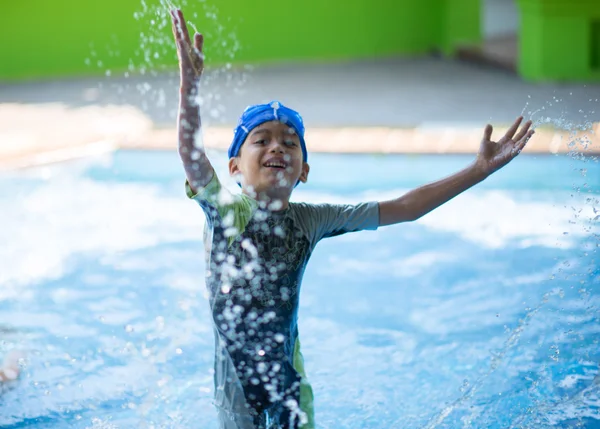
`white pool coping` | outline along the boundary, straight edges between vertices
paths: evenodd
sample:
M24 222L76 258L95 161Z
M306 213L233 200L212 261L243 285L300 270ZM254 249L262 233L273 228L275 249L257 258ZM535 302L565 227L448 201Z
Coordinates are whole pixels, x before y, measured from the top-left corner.
M156 129L149 118L132 106L94 106L78 108L69 108L60 104L0 104L0 168L19 168L56 162L124 149L165 150L177 150L177 132L175 127ZM423 154L475 154L478 149L485 124L467 123L439 123L430 122L409 128L366 127L310 128L305 133L309 152L336 153ZM574 151L588 155L600 154L600 123L595 123L591 129L575 133L547 128L538 128L535 135L523 153L548 154L568 153ZM202 131L205 148L227 150L234 131L230 127L210 127ZM496 125L493 137L500 137L508 127Z

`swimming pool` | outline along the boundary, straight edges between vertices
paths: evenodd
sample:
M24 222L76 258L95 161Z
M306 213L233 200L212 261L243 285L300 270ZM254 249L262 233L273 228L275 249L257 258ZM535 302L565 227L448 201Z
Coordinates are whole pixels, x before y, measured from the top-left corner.
M322 240L307 269L301 293L300 329L308 376L315 392L317 425L321 428L413 428L600 427L600 326L599 215L600 165L594 158L576 159L566 156L522 156L494 176L417 222ZM0 211L2 215L0 262L0 353L13 348L28 349L29 361L21 379L0 395L0 428L216 428L212 394L213 335L203 285L202 210L183 195L183 170L175 152L119 151L105 156L0 174ZM463 156L373 156L312 154L309 184L298 187L294 200L346 202L388 198L464 167L471 158ZM223 153L212 153L215 166L227 165Z

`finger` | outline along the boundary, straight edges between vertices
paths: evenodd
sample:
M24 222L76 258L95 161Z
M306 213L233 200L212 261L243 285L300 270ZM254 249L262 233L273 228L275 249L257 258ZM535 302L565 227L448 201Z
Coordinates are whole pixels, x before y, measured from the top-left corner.
M172 32L176 39L178 38L178 32L176 31L177 27L177 18L174 11L172 10L169 11L169 12L171 16Z
M203 39L202 35L197 32L194 36L194 40L193 55L191 55L192 60L194 69L195 69L196 73L202 73L204 66L204 55L202 51Z
M183 13L179 10L172 10L170 11L172 18L172 28L175 38L180 65L182 73L187 74L193 73L193 69L197 69L194 59L195 56L191 52L193 48L188 42L189 36L186 39L187 28L183 19Z
M179 19L175 12L171 10L170 12L172 17L172 31L175 38L176 43L180 46L183 44L184 40L182 32L180 26Z
M514 138L514 140L518 142L526 136L532 124L532 121L528 120L521 128Z
M493 128L491 124L487 124L484 130L484 140L491 140L492 132L493 132Z
M516 151L515 156L521 152L527 144L531 137L535 134L535 130L530 130L524 137L515 144L515 149L514 147L515 153Z
M512 139L520 124L523 118L524 117L520 116L507 131L505 135L504 134L504 139L508 140Z
M194 38L194 45L199 52L202 53L203 53L203 47L204 39L203 35L199 33L195 33Z
M187 53L188 50L184 47L184 42L181 37L180 33L177 29L175 23L173 23L172 29L175 40L175 43L180 64L189 63L189 56Z
M188 30L183 13L180 9L176 9L176 15L178 19L178 27L180 30L184 40L188 45L188 46L192 46Z
M202 50L203 48L203 37L200 33L195 33L194 38L193 58L194 66L198 71L202 71L203 65L204 55Z

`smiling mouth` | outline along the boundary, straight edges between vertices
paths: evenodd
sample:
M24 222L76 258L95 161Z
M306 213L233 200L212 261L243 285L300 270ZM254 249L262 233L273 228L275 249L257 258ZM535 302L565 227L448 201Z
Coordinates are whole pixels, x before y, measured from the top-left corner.
M269 162L264 164L264 167L282 170L284 170L288 167L283 163L279 162Z

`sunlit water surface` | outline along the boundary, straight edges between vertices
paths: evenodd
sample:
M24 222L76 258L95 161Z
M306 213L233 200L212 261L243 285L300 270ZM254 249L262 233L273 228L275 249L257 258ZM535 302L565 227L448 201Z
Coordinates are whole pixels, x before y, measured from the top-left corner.
M324 240L317 247L306 272L301 296L300 331L308 375L315 391L318 428L413 428L600 427L600 354L598 232L600 165L596 160L557 156L523 156L493 177L416 222ZM212 399L213 334L204 290L203 211L183 194L183 171L175 152L120 151L104 157L1 174L0 179L0 211L2 218L0 257L0 353L17 348L29 353L21 380L4 388L0 400L0 426L6 428L217 428ZM311 155L310 184L298 186L293 199L315 202L351 202L390 198L468 165L470 158L458 156L367 156ZM226 166L223 153L212 153L214 165Z

